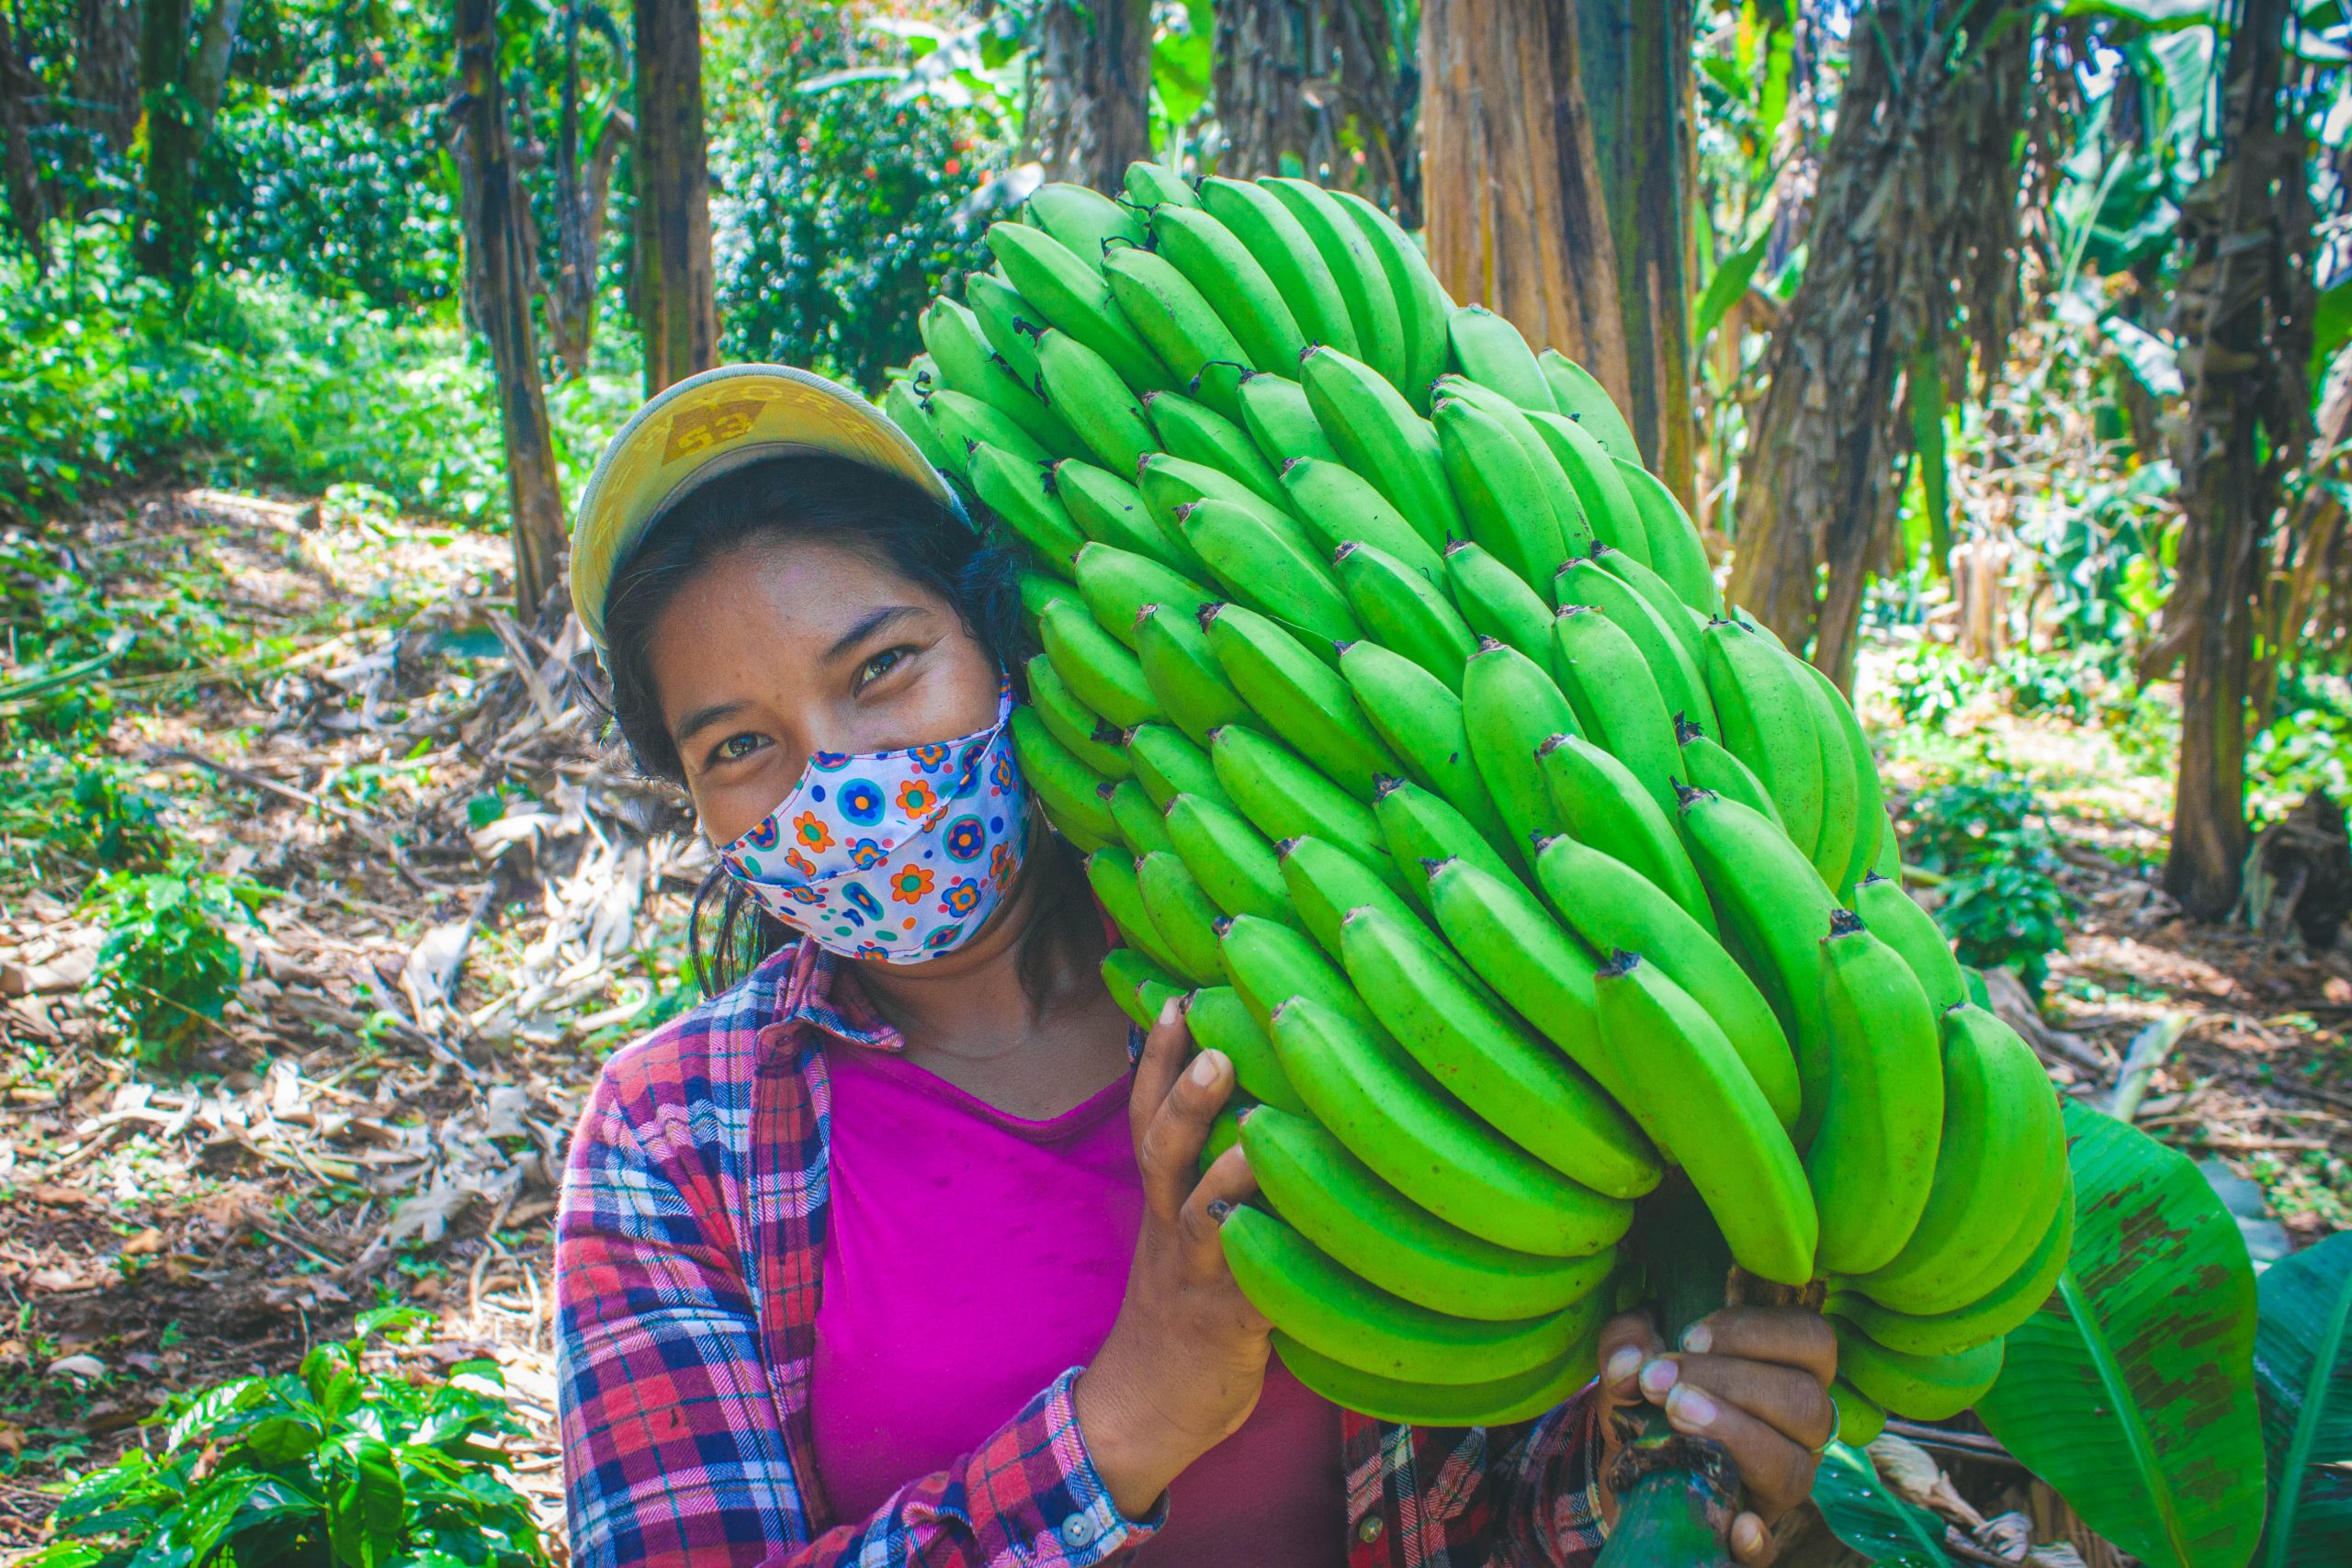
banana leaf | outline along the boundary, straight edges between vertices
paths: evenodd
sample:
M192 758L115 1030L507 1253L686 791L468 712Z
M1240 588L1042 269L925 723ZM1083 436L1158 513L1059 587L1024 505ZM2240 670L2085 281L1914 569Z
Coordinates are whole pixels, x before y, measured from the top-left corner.
M2265 1468L2252 1371L2256 1295L2248 1254L2235 1221L2189 1159L2123 1123L2071 1102L2064 1109L2078 1211L2071 1258L2049 1303L2007 1337L2003 1375L1977 1407L1987 1428L2022 1462L2057 1490L2091 1528L2154 1568L2239 1568L2250 1559L2261 1527Z
M2254 1364L2274 1492L2257 1562L2260 1568L2312 1568L2352 1562L2352 1234L2340 1234L2274 1263L2261 1277Z
M1867 1451L1834 1440L1821 1456L1811 1497L1831 1530L1842 1543L1871 1563L1894 1568L1951 1568L1951 1560L1943 1549L1944 1529L1940 1519L1894 1495L1882 1482Z

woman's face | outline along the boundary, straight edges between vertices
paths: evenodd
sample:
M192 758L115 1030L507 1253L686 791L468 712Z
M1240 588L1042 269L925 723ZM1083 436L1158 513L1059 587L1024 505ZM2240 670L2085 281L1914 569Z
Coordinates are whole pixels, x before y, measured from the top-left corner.
M854 549L821 541L768 540L743 547L712 561L677 590L653 626L650 662L662 709L701 824L714 843L727 844L758 824L797 783L813 751L865 753L956 739L989 727L998 710L1001 672L947 601Z

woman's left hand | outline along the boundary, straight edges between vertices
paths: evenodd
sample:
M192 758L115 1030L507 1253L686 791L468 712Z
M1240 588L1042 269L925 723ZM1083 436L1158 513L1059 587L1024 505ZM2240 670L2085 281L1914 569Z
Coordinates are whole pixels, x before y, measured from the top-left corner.
M1729 1540L1735 1559L1746 1568L1763 1568L1774 1556L1771 1525L1809 1495L1820 1452L1836 1434L1837 1416L1826 1389L1836 1371L1836 1339L1823 1316L1801 1308L1728 1308L1714 1312L1686 1331L1680 1351L1668 1351L1648 1316L1626 1314L1604 1325L1600 1340L1601 1415L1609 1446L1602 1490L1604 1513L1613 1526L1618 1505L1604 1478L1616 1450L1611 1413L1645 1402L1662 1406L1674 1431L1720 1441L1737 1468L1747 1507L1734 1519Z

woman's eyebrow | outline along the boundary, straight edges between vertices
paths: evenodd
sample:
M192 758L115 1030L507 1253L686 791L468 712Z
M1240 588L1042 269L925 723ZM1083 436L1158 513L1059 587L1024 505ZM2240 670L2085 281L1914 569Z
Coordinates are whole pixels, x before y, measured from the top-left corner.
M674 733L674 744L682 750L698 733L743 711L751 705L747 701L737 699L710 705L692 711L683 717Z
M907 616L921 614L921 607L912 605L892 605L876 608L862 617L842 635L825 653L824 661L831 662L838 660L878 631Z

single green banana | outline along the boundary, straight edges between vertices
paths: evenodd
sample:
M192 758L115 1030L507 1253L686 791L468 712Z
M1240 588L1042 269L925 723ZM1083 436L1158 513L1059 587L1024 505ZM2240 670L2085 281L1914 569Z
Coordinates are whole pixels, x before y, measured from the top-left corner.
M1681 754L1679 777L1689 785L1730 798L1768 818L1777 829L1787 831L1772 797L1745 763L1717 742L1701 724L1679 717L1677 725L1678 744Z
M1707 931L1717 930L1707 889L1668 817L1627 766L1600 747L1573 733L1553 737L1536 755L1558 829L1625 863L1658 886Z
M1887 1418L1885 1410L1870 1400L1842 1376L1834 1379L1828 1390L1837 1418L1836 1440L1856 1449L1865 1449L1883 1433Z
M1890 820L1880 834L1877 856L1871 866L1873 874L1894 883L1900 888L1903 885L1903 866L1898 835ZM1972 990L1972 998L1984 1006L1982 997L1975 997Z
M1130 777L1131 770L1119 731L1110 727L1069 690L1045 654L1035 655L1025 665L1029 705L1035 708L1049 733L1093 772L1114 782Z
M1855 891L1853 908L1868 928L1902 955L1925 990L1939 1019L1971 998L1951 942L1932 917L1903 891L1899 884L1873 873L1863 877Z
M1850 1270L1852 1289L1886 1307L1909 1314L1935 1314L1962 1306L2009 1277L2037 1247L2063 1195L2067 1173L2066 1144L2057 1096L2033 1050L1992 1012L1964 1004L1944 1015L1941 1046L1942 1117L1929 1194L1902 1248L1870 1270ZM1834 1063L1831 1104L1838 1104Z
M1845 699L1831 682L1803 660L1791 660L1798 687L1805 700L1820 760L1822 784L1821 826L1810 857L1832 887L1842 894L1853 886L1847 877L1860 824L1858 777L1844 731Z
M1108 781L1090 769L1051 735L1034 707L1016 706L1010 720L1019 767L1044 806L1056 829L1084 853L1120 841L1117 827L1097 788Z
M1186 1004L1185 1020L1196 1047L1220 1051L1233 1063L1238 1086L1265 1107L1305 1116L1305 1105L1283 1072L1271 1039L1261 1023L1252 1017L1231 985L1216 985L1196 990Z
M1679 827L1702 881L1720 910L1727 943L1747 961L1751 975L1770 1001L1797 1055L1803 1105L1793 1134L1801 1147L1810 1145L1828 1092L1829 1055L1823 1007L1820 948L1837 907L1834 896L1790 837L1766 817L1730 799L1702 790L1685 795L1679 813Z
M1046 471L989 445L973 448L968 463L968 480L977 497L1027 545L1039 564L1060 575L1071 576L1073 557L1089 540L1055 494Z
M1351 850L1377 874L1401 887L1403 880L1383 846L1376 822L1369 807L1319 773L1281 743L1244 725L1225 726L1211 736L1210 754L1221 783L1245 816L1272 840L1311 833Z
M1825 866L1825 877L1842 891L1857 885L1878 857L1880 837L1892 831L1885 817L1883 793L1874 757L1850 703L1826 673L1804 660L1797 665L1813 688L1825 728L1823 749L1826 801L1831 797L1830 776L1841 769L1851 781L1853 835L1846 865L1835 874Z
M1124 188L1129 199L1146 213L1163 203L1193 208L1199 206L1199 197L1192 186L1174 171L1156 163L1139 160L1129 164L1124 177Z
M1449 322L1453 303L1435 276L1419 246L1389 215L1352 192L1335 190L1329 193L1357 225L1376 255L1397 309L1405 369L1402 377L1391 378L1417 410L1427 411L1428 387L1444 371L1450 353Z
M1372 1170L1436 1216L1498 1246L1552 1258L1585 1257L1618 1241L1632 1224L1632 1204L1593 1192L1554 1171L1490 1130L1421 1074L1394 1043L1317 998L1299 996L1274 1012L1270 1031L1286 1072L1317 1120Z
M1204 1177L1226 1152L1240 1143L1241 1112L1254 1108L1245 1090L1233 1096L1213 1119L1197 1164L1197 1170ZM1189 1007L1192 998L1187 998L1184 1004Z
M1503 881L1515 883L1517 873L1467 816L1436 794L1405 779L1383 780L1376 787L1373 812L1395 864L1406 872L1407 893L1417 897L1427 897L1421 876L1409 874L1450 859L1463 859Z
M1777 1283L1801 1287L1812 1279L1818 1221L1803 1165L1772 1108L1713 1018L1657 965L1632 953L1617 953L1595 977L1596 1007L1603 1043L1628 1093L1702 1197L1739 1266Z
M1250 369L1248 355L1204 297L1165 257L1138 247L1114 247L1103 255L1103 270L1114 300L1177 381L1199 400L1231 418L1238 412L1238 386Z
M1472 759L1509 830L1514 853L1530 856L1535 840L1559 830L1561 826L1538 754L1553 737L1579 728L1568 703L1551 676L1535 660L1489 637L1464 666L1463 716Z
M1107 359L1068 333L1049 328L1038 340L1041 385L1048 406L1069 422L1089 450L1114 472L1131 471L1143 456L1159 449L1159 444L1139 400Z
M1351 351L1394 385L1402 385L1407 373L1406 350L1396 294L1381 260L1364 233L1329 192L1303 179L1269 177L1258 183L1286 207L1314 243L1343 299L1358 347Z
M1438 549L1465 531L1447 478L1446 464L1435 427L1415 412L1402 394L1363 363L1329 347L1317 347L1300 362L1300 378L1319 425L1348 466L1371 481L1413 525L1430 547Z
M1229 1214L1218 1231L1226 1257L1243 1294L1288 1336L1341 1363L1385 1377L1421 1382L1484 1382L1553 1364L1569 1349L1583 1324L1574 1308L1538 1318L1493 1323L1441 1314L1378 1290L1337 1264L1287 1224L1262 1210L1244 1206Z
M1444 468L1471 537L1532 587L1545 586L1571 547L1552 491L1502 423L1466 399L1441 398L1432 414Z
M1477 640L1441 588L1403 561L1373 545L1351 540L1334 551L1333 570L1358 617L1376 643L1404 657L1442 682L1460 681L1464 662L1476 649Z
M959 475L966 465L961 453L951 456L945 438L938 430L925 405L924 397L917 393L909 379L892 380L881 404L888 418L912 440L926 460L936 470L952 478Z
M1136 466L1137 481L1146 505L1160 526L1181 538L1182 530L1177 513L1183 507L1206 500L1223 500L1248 511L1270 529L1307 553L1317 553L1314 536L1281 504L1272 504L1249 486L1215 465L1155 452Z
M1528 415L1532 424L1549 447L1577 493L1584 519L1593 539L1651 564L1645 523L1613 460L1580 424L1566 416L1538 412Z
M1194 400L1173 393L1152 393L1145 399L1146 410L1163 449L1171 456L1214 468L1240 482L1277 510L1287 510L1287 496L1279 485L1276 471L1260 454L1247 432L1231 420Z
M1290 925L1261 917L1244 915L1225 919L1220 931L1229 979L1253 1018L1264 1025L1286 1000L1306 997L1347 1019L1353 1027L1380 1035L1380 1026L1335 963L1325 958L1311 940Z
M1115 923L1124 940L1166 975L1194 984L1199 981L1150 920L1140 889L1134 856L1123 846L1109 845L1084 857L1088 883L1098 903Z
M1454 604L1474 634L1502 642L1546 669L1553 659L1551 623L1554 612L1541 595L1507 566L1476 543L1462 539L1445 547L1443 554Z
M1324 435L1298 381L1289 377L1265 371L1254 371L1242 378L1238 395L1242 424L1263 459L1278 472L1294 461L1309 458L1337 465L1340 460L1338 451Z
M1572 558L1562 567L1552 583L1555 599L1563 608L1577 604L1601 613L1625 633L1636 646L1669 714L1712 728L1715 722L1713 706L1694 657L1645 597L1590 557Z
M1050 469L1055 491L1073 521L1089 538L1143 555L1190 576L1201 570L1197 558L1181 537L1156 520L1136 486L1092 464L1066 459Z
M1768 624L1743 606L1734 606L1727 609L1726 615L1753 634L1760 637L1783 653L1792 652L1786 643Z
M1046 607L1057 603L1068 603L1083 610L1083 602L1072 582L1033 570L1022 570L1016 575L1016 586L1023 615L1033 623L1042 615Z
M1334 963L1341 962L1340 929L1350 911L1373 907L1418 925L1419 918L1398 894L1351 852L1311 835L1283 840L1276 845L1277 856L1298 920ZM1430 949L1451 962L1460 963L1431 937Z
M1098 786L1098 792L1116 827L1118 838L1141 859L1152 853L1173 851L1173 843L1169 835L1160 810L1138 781L1129 776L1111 784L1107 789Z
M1945 1085L1937 1022L1924 992L1899 954L1867 931L1850 911L1836 911L1820 959L1829 1061L1826 1102L1805 1159L1821 1220L1819 1262L1825 1272L1865 1274L1895 1258L1918 1224L1933 1187L1944 1118Z
M1361 713L1346 681L1282 626L1244 606L1215 604L1203 612L1199 620L1210 649L1234 688L1266 724L1343 790L1362 800L1369 800L1375 775L1398 772L1399 762Z
M1090 613L1063 602L1048 606L1039 618L1041 642L1057 672L1080 701L1114 724L1126 729L1161 715L1135 655L1096 622Z
M1227 501L1207 500L1177 508L1177 524L1211 574L1235 601L1294 627L1325 644L1359 637L1363 634L1336 580L1319 558L1267 523L1263 508L1254 512Z
M1614 400L1587 370L1557 351L1546 349L1537 361L1553 394L1556 412L1577 422L1611 456L1637 465L1644 459L1629 426Z
M1211 900L1227 915L1250 915L1279 921L1294 919L1272 846L1238 813L1204 796L1187 793L1173 797L1165 809L1164 823L1176 851Z
M1600 1037L1594 987L1599 962L1582 942L1566 930L1516 880L1497 875L1463 859L1441 861L1428 882L1431 908L1449 943L1492 989L1628 1110L1635 1110Z
M1673 588L1658 573L1622 550L1597 542L1591 554L1594 563L1634 590L1647 603L1701 673L1703 685L1703 631L1710 617L1684 604Z
M1146 680L1166 716L1195 744L1205 746L1208 735L1222 725L1246 719L1251 711L1227 678L1200 628L1195 614L1181 606L1147 605L1136 620L1136 654Z
M1102 973L1111 997L1138 1027L1147 1031L1156 1026L1160 1011L1169 1000L1182 998L1185 990L1135 947L1114 948L1102 962Z
M1800 1088L1792 1049L1767 999L1713 934L1648 879L1611 856L1563 834L1545 844L1535 858L1535 871L1544 895L1569 927L1595 952L1638 952L1684 990L1717 1023L1783 1127L1793 1124L1800 1109Z
M1127 738L1128 757L1137 778L1155 805L1164 812L1178 795L1196 795L1229 812L1236 808L1216 778L1214 769L1203 744L1195 743L1167 724L1147 724L1131 730Z
M1041 230L1023 223L998 221L988 229L988 243L1010 283L1032 309L1040 326L1059 330L1101 355L1133 390L1173 386L1166 371L1118 307L1100 269Z
M1509 396L1523 409L1556 413L1556 398L1534 355L1516 327L1486 306L1473 303L1455 308L1448 322L1453 364L1462 375Z
M1509 829L1487 792L1470 750L1460 699L1428 670L1376 643L1364 641L1349 644L1340 654L1340 671L1371 726L1395 752L1406 776L1421 788L1442 797L1508 864L1518 858Z
M1225 978L1221 949L1213 924L1222 915L1172 849L1140 855L1136 863L1135 875L1140 907L1170 960L1165 966L1197 987L1220 984Z
M1501 1247L1437 1218L1381 1179L1307 1114L1261 1106L1243 1122L1241 1139L1261 1194L1283 1218L1345 1269L1382 1290L1416 1304L1460 1317L1498 1322L1554 1313L1584 1299L1608 1280L1617 1263L1613 1247L1577 1259L1546 1258Z
M1634 1199L1656 1187L1662 1170L1645 1138L1600 1088L1559 1053L1516 1023L1479 986L1430 957L1418 918L1408 926L1374 908L1351 912L1341 929L1347 975L1380 1022L1440 1084L1496 1130L1559 1172L1607 1196Z
M1080 438L1060 415L1047 406L1032 388L1020 382L1005 361L991 347L977 317L966 305L942 296L917 318L923 343L938 369L942 387L980 398L1020 425L1037 443L1057 457L1077 455L1084 449Z
M1204 208L1238 238L1272 279L1306 342L1327 344L1361 358L1359 343L1344 299L1319 249L1287 205L1258 184L1213 176L1203 181L1200 189Z
M1237 234L1204 209L1163 204L1150 209L1149 220L1158 250L1210 301L1256 367L1286 371L1306 347L1306 339L1273 279Z
M1786 656L1761 637L1743 632L1738 624L1717 619L1703 633L1703 671L1722 729L1721 742L1748 766L1771 795L1797 849L1810 857L1820 837L1823 804L1820 748L1815 732L1811 702Z
M1671 489L1638 464L1617 456L1619 476L1642 519L1645 536L1650 547L1650 566L1674 588L1683 604L1710 617L1722 613L1723 602L1701 535Z
M1532 1419L1561 1405L1590 1379L1598 1342L1599 1313L1594 1323L1558 1360L1508 1379L1456 1385L1412 1382L1379 1377L1320 1355L1278 1329L1272 1336L1273 1349L1301 1384L1341 1409L1355 1411L1377 1420L1404 1426L1438 1427L1503 1427Z
M1106 544L1089 541L1075 554L1074 575L1082 600L1101 626L1132 651L1137 649L1136 623L1146 606L1158 604L1195 615L1212 601L1193 581L1149 558Z
M1337 460L1307 456L1285 463L1279 478L1292 510L1328 553L1356 541L1376 547L1421 573L1431 584L1445 587L1447 580L1442 558L1373 484Z
M1839 1373L1858 1391L1887 1412L1917 1421L1941 1421L1972 1408L1998 1378L2004 1360L2004 1342L1998 1338L1966 1351L1941 1357L1917 1356L1883 1347L1850 1325L1838 1324Z
M1540 487L1556 516L1568 554L1589 552L1593 543L1592 528L1584 516L1582 501L1555 451L1555 444L1539 432L1533 415L1506 394L1459 374L1450 373L1440 378L1432 389L1432 400L1462 400L1492 417L1509 434L1537 475Z
M1666 813L1677 807L1674 779L1680 766L1673 717L1639 645L1622 626L1600 611L1573 604L1560 611L1554 623L1555 667L1583 732L1625 764Z
M947 472L968 483L971 454L982 446L995 446L1020 461L1042 465L1055 457L1007 414L978 398L951 389L943 389L933 391L925 404L933 429L952 460Z
M1143 243L1147 233L1137 213L1089 186L1067 182L1052 182L1038 186L1028 197L1024 210L1025 220L1054 237L1080 257L1098 266L1110 241L1115 239L1132 246Z
M1824 1309L1849 1321L1880 1345L1916 1355L1940 1356L1967 1350L2001 1337L2030 1318L2049 1299L2068 1262L2076 1217L2070 1177L2057 1211L2042 1230L2036 1250L2004 1281L1975 1301L1945 1312L1922 1315L1899 1313L1854 1292L1833 1290Z
M992 352L1002 360L1010 372L1023 387L1035 387L1037 374L1035 338L1045 325L1011 283L990 272L972 272L966 278L966 300L978 322Z

